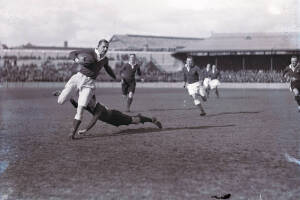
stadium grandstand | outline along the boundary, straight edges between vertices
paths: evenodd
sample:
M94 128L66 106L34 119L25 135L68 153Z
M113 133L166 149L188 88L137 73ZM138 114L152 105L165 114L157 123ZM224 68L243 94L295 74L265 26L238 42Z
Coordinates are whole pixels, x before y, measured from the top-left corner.
M134 53L136 54L147 81L182 81L182 76L181 71L186 57L189 55L193 56L196 64L203 69L208 63L217 65L221 72L221 81L228 82L283 82L282 73L283 68L288 65L291 56L300 54L300 33L213 33L210 37L206 38L172 37L163 36L135 35L126 34L122 35L113 35L110 41L110 46L108 54L111 67L115 70L117 74L123 64L128 60L129 54ZM59 47L55 46L42 46L30 44L10 48L5 45L1 44L0 57L0 65L1 81L66 81L76 69L72 69L72 62L68 57L69 52L73 50L83 49L79 47L69 47L67 41L64 41L63 45ZM98 80L108 81L104 73ZM18 77L14 74L22 74Z
M208 63L217 65L220 70L271 70L281 71L289 62L292 55L300 55L300 33L293 33L214 33L211 37L204 40L198 41L182 49L176 51L173 55L177 58L183 61L187 55L193 56L197 65L204 66Z

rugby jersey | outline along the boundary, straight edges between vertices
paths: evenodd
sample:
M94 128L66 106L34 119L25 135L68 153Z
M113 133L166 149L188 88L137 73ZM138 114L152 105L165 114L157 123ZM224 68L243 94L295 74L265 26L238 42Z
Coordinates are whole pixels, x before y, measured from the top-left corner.
M192 67L188 70L186 66L183 68L184 82L188 82L186 83L190 84L201 81L203 80L202 73L199 67L197 66Z
M73 51L69 54L69 58L75 60L75 59L79 53L85 53L91 55L93 59L90 63L82 64L77 64L81 66L80 72L86 76L92 78L92 79L96 79L99 74L100 71L104 66L106 69L109 68L108 63L108 59L106 56L100 60L97 59L97 55L94 49L89 49L87 50Z
M219 70L215 70L217 71L214 71L214 74L212 70L210 74L211 79L218 79L220 75L220 74Z
M123 79L125 79L126 82L131 82L135 81L135 73L137 73L140 77L141 75L141 73L140 68L138 64L136 64L132 66L131 64L127 63L125 64L124 65L122 69L121 68L120 74Z

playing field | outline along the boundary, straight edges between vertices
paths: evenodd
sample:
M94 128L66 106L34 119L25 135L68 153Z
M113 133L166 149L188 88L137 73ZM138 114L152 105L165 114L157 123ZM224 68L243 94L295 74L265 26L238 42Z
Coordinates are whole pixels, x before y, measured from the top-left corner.
M300 199L300 165L286 159L286 153L300 160L300 114L296 109L296 104L288 90L234 90L224 89L220 91L221 99L216 99L214 93L204 106L208 115L204 117L199 117L199 111L195 109L190 98L184 89L155 89L137 88L131 115L140 113L150 116L156 116L163 124L164 128L160 130L151 124L116 127L98 122L89 135L73 141L68 139L75 111L69 103L61 106L56 103L56 97L51 96L52 89L0 89L0 199L116 199L133 200L148 199L175 200L192 199L199 200L214 199L210 196L232 194L230 199L277 200ZM109 107L123 111L125 107L119 88L111 89L97 89L97 99ZM91 117L86 111L82 128Z

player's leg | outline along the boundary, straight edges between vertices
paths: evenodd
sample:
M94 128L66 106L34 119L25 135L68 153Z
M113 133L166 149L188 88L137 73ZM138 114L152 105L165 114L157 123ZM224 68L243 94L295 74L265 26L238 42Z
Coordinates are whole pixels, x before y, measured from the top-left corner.
M205 78L203 82L203 85L205 89L207 99L209 96L210 88L209 81L210 83L210 79L209 78Z
M218 86L220 83L218 79L214 79L209 82L209 86L211 90L215 90L216 95L219 99L219 95Z
M136 84L135 82L131 82L128 87L128 92L127 107L127 112L130 112L130 108L132 103L134 94L135 92Z
M205 116L206 114L202 105L201 102L196 94L192 94L194 95L190 95L193 97L194 103L199 109L200 110L200 114L201 116Z
M68 100L69 100L73 93L75 92L76 88L76 82L77 76L75 75L74 74L66 84L64 88L60 93L60 91L56 91L52 94L55 96L58 96L58 101L57 99L58 104L62 104L66 102Z
M198 91L197 95L198 93L201 98L203 102L204 100L204 102L207 101L207 96L206 91L204 87L205 86L199 86L199 93Z
M132 124L137 124L141 123L144 124L145 122L149 122L155 124L157 127L161 129L162 127L162 126L161 122L156 119L155 117L151 118L150 118L146 116L144 116L140 114L136 115L138 116L132 116Z
M217 98L219 98L219 94L218 87L217 88L216 86L215 91Z
M300 113L300 96L298 88L293 88L292 90L294 94L295 101L297 102L298 106L298 110Z
M90 100L93 95L94 90L92 88L84 87L79 91L78 106L77 104L76 114L73 121L73 128L71 133L70 136L71 139L75 139L75 135L79 127L82 120L83 112L84 108L87 107L88 104Z
M122 84L122 94L125 100L126 104L126 111L129 111L128 106L128 100L129 96L128 98L129 92L129 87L128 83L124 82Z

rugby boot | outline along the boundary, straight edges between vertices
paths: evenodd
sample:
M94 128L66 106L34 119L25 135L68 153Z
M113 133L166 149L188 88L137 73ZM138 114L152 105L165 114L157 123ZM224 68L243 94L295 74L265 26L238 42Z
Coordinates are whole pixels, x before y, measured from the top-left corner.
M152 119L152 123L156 125L159 129L162 129L162 125L160 121L158 121L154 116Z

